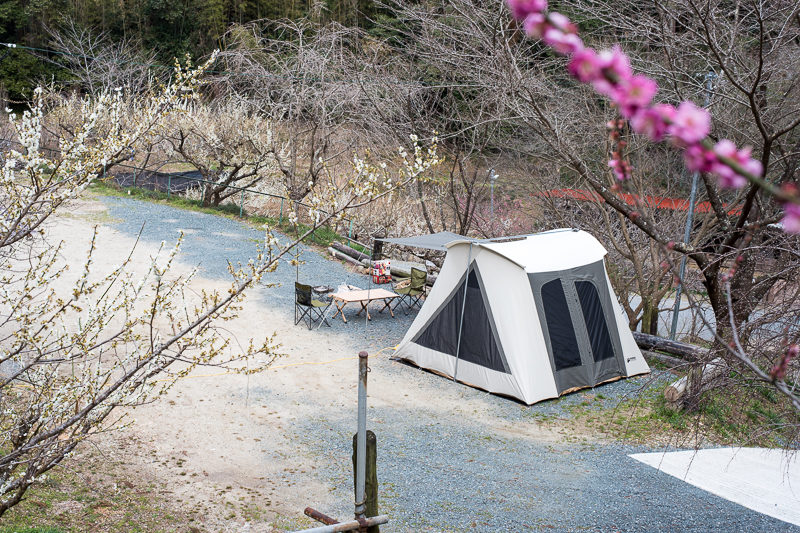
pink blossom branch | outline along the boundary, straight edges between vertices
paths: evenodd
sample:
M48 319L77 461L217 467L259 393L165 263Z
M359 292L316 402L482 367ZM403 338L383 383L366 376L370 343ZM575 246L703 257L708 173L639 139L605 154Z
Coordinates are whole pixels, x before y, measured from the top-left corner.
M646 76L633 73L628 56L618 46L599 52L585 45L578 35L577 26L564 15L553 11L547 12L547 0L507 0L513 16L522 22L525 32L532 37L539 38L557 53L569 57L567 69L571 75L580 81L591 85L599 93L610 99L635 132L646 136L656 143L669 138L674 145L683 150L685 164L690 170L715 175L722 188L741 188L749 182L765 190L783 204L785 212L782 222L785 232L800 233L800 192L793 186L778 187L764 179L764 169L761 161L751 157L752 147L739 148L731 141L725 138L715 143L708 138L711 128L711 117L708 111L689 101L682 101L677 108L669 104L652 102L658 91L658 84ZM621 158L613 158L609 164L620 182L630 177L630 167L622 164Z

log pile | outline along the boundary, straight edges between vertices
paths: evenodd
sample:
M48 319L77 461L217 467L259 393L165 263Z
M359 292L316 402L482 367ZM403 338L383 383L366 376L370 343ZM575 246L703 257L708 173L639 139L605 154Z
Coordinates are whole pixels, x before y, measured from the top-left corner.
M727 363L721 358L716 358L703 366L702 373L698 373L700 382L697 388L698 391L711 387L718 378L722 378L728 371ZM664 396L669 406L674 409L680 409L682 406L682 401L688 392L689 386L688 376L684 376L666 387L664 391Z
M364 266L361 262L354 258L332 247L328 247L328 252L335 258L347 262L356 266Z
M667 386L664 391L664 396L669 406L674 409L681 409L685 398L690 388L690 379L699 379L700 383L696 387L692 387L698 392L714 386L715 382L728 373L728 366L722 358L717 358L703 365L701 370L697 368L696 364L708 358L709 350L702 347L638 332L633 332L634 338L646 357L657 359L670 365L674 368L681 366L696 366L689 370L689 374L675 381ZM658 352L666 352L667 355Z
M331 247L339 252L348 256L355 259L360 262L365 261L369 261L370 257L369 256L342 243L335 241L331 243Z

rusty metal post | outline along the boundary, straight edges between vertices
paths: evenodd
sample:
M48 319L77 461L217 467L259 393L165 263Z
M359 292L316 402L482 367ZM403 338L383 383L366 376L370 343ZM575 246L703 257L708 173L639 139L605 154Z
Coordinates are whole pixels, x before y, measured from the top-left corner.
M303 530L299 530L294 533L333 533L358 530L364 527L370 527L376 525L380 525L388 523L389 519L388 515L380 515L378 516L364 519L329 525Z
M332 525L340 523L335 519L325 514L310 507L306 507L304 511L305 515L313 519L326 525Z
M355 500L355 515L356 519L364 519L366 507L365 496L366 456L366 426L367 392L368 354L366 351L361 351L359 355L358 411L357 448L356 473Z

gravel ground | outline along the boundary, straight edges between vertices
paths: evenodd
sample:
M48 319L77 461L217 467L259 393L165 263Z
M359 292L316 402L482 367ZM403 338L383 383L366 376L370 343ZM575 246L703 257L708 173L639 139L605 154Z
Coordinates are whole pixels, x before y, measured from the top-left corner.
M443 417L439 411L388 406L370 406L370 426L378 436L378 465L382 511L391 515L392 521L383 531L515 531L534 530L567 531L718 531L722 532L795 531L800 529L717 497L631 459L626 454L652 449L617 445L534 442L523 436L495 433L459 412ZM154 242L174 240L180 228L186 233L182 261L199 266L204 277L227 278L227 260L247 262L262 232L230 219L125 198L103 197L117 230L135 236L146 221L141 238ZM324 417L294 421L291 429L304 454L318 458L320 480L331 487L341 507L322 511L341 517L352 515L351 438L354 431L354 410L326 409ZM428 391L455 386L465 399L481 398L488 406L486 415L521 425L538 416L569 418L569 407L585 400L580 393L528 407L475 389L451 383L438 376L382 357L371 361L372 369L396 378L397 383L422 383ZM353 353L369 345L371 351L397 344L414 318L398 312L396 320L382 319L379 325L332 320L331 335L343 335L353 343ZM302 247L299 277L302 282L335 286L344 282L367 288L369 279L329 260L313 249ZM293 284L299 272L284 263L269 279L280 285L259 290L256 296L292 315L294 295ZM639 391L649 377L623 380L598 387L609 406ZM276 405L303 401L300 391L295 398L261 387L248 393Z

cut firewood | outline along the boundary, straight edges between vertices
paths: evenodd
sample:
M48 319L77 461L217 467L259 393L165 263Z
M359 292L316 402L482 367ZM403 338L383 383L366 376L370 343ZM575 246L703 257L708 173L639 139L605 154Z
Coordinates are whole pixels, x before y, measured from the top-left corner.
M664 396L671 408L680 408L681 402L687 391L688 385L688 376L685 376L665 387ZM703 366L700 388L704 388L709 386L713 383L715 379L720 377L727 373L727 366L722 358L717 358Z

